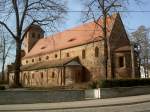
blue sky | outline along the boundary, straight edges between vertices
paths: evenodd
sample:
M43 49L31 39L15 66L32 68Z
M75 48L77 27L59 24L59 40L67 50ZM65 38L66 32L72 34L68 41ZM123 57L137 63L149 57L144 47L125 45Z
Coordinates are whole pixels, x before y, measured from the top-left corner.
M136 30L129 30L132 29L136 29L141 25L145 25L146 27L150 27L150 12L132 12L130 13L121 13L122 19L126 29L128 33L130 33L134 31ZM81 14L78 12L68 12L68 15L66 16L66 20L65 24L61 25L63 26L62 30L68 29L72 27L76 26L83 23L80 21L81 17ZM128 6L128 10L136 11L137 9L138 11L143 10L150 11L150 0L140 0L144 2L144 4L142 4L139 6L137 6L133 1L135 0L128 0L130 1L130 5ZM67 0L68 2L69 9L68 10L74 11L78 11L82 10L82 7L81 0ZM9 64L12 61L8 61Z
M121 12L122 20L128 33L133 32L135 28L136 29L141 25L145 25L146 27L150 27L150 12L132 12L126 13L128 12L123 12L122 14ZM81 14L78 12L68 12L68 16L65 18L67 18L66 22L67 21L64 27L64 29L66 29L76 26L80 24L82 24L82 21L81 23L80 18ZM127 7L129 11L150 11L150 0L140 0L145 3L139 5L135 4L134 0L128 0L130 1L130 5L128 6ZM82 10L82 6L80 0L68 0L68 4L69 8L68 10L78 11Z

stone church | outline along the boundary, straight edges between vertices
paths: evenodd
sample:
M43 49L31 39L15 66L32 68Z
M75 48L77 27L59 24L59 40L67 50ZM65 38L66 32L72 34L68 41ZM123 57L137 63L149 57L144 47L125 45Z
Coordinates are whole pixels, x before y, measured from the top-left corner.
M107 17L107 36L110 41L110 45L112 62L109 61L108 65L113 65L107 67L108 73L107 78L105 74L104 57L105 59L104 50L104 42L103 33L101 27L96 24L95 22L91 22L83 24L79 26L69 29L65 31L54 34L47 37L44 36L44 30L40 26L36 25L32 25L32 26L26 35L23 44L22 63L20 77L20 83L25 87L43 87L66 86L78 84L82 85L89 82L104 79L115 79L134 78L138 78L139 74L137 62L137 57L135 52L131 53L132 52L132 48L120 16L119 14L114 14L110 17ZM14 79L14 75L13 71L10 71L9 76L9 83L13 84ZM98 24L102 24L102 20L100 20ZM134 76L132 73L134 70Z

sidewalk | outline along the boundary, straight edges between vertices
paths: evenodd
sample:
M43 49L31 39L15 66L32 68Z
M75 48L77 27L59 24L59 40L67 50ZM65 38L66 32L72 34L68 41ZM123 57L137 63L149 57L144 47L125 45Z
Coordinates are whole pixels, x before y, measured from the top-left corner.
M4 105L0 105L0 111L28 111L35 110L33 111L40 110L51 110L68 109L83 108L92 107L90 108L94 107L98 107L113 106L125 105L141 103L148 102L150 102L150 95L141 95L139 96L122 97L118 98L100 99L90 100L80 101L68 102L52 103L46 103L30 104L20 104Z

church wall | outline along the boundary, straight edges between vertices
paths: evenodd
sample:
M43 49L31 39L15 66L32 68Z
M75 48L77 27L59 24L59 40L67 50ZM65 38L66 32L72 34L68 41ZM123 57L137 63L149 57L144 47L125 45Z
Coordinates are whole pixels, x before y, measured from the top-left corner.
M103 73L104 75L103 64L104 50L103 41L98 41L100 42L96 42L81 46L68 49L62 50L62 59L65 58L67 58L66 54L69 53L70 57L74 57L78 56L80 60L80 62L85 68L85 74L83 74L83 76L88 77L90 77L90 79L97 79L99 80L100 78L104 78ZM95 57L95 48L98 47L99 49L99 56L97 57ZM85 59L83 59L82 55L82 51L85 50ZM86 75L88 76L85 76Z
M84 81L99 80L105 78L104 73L104 66L103 68L104 60L104 46L103 48L104 42L102 41L97 41L99 42L94 42L92 43L79 46L70 48L57 51L52 53L48 53L40 56L33 57L33 58L23 59L22 62L23 65L37 63L43 61L47 61L61 59L59 58L63 59L73 57L77 57L78 55L81 64L83 65L84 71L82 74L83 78L84 76ZM33 81L30 75L29 77L30 79L31 80L27 82L31 83L29 85L30 87L32 82L32 86L42 86L42 85L46 86L50 86L55 85L53 86L60 85L60 76L61 70L58 68L49 68L49 69L44 71L44 77L42 80L41 78L39 74L40 73L36 73L35 75L35 79L33 80L37 80L33 82ZM95 48L98 47L98 57L95 57ZM85 57L83 60L83 55L82 53L84 49L85 51ZM55 74L55 78L51 78L53 77L51 75L54 73ZM27 74L30 74L31 75L33 71L31 71ZM41 70L36 70L37 72L41 72ZM47 59L46 57L48 56L49 58ZM39 58L41 59L39 62ZM32 60L34 59L34 63ZM56 56L57 53L57 58ZM25 85L27 85L26 83ZM27 62L29 63L26 63Z
M60 84L60 74L61 68L50 68L48 69L37 70L29 71L25 71L21 73L21 82L24 88L25 87L46 87L59 86Z

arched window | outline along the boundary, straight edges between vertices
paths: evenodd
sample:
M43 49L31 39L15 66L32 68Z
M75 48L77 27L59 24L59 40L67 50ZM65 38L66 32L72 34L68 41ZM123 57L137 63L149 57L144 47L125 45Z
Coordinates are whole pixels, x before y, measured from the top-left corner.
M69 53L66 53L66 56L69 57Z
M34 74L33 72L32 77L34 80Z
M43 72L41 72L41 77L43 80Z
M46 56L47 61L49 58L49 56Z
M55 73L53 72L52 71L52 76L50 77L54 78L55 77Z
M85 59L86 55L85 50L82 50L82 59Z
M41 58L39 58L39 61L41 61Z
M26 60L26 65L28 62L28 60Z
M57 54L55 54L55 58L57 58Z
M95 57L98 57L99 55L99 48L97 47L95 47Z
M34 59L32 59L32 62L34 62Z
M125 56L120 56L118 60L119 62L119 67L124 67L125 66L124 57Z

